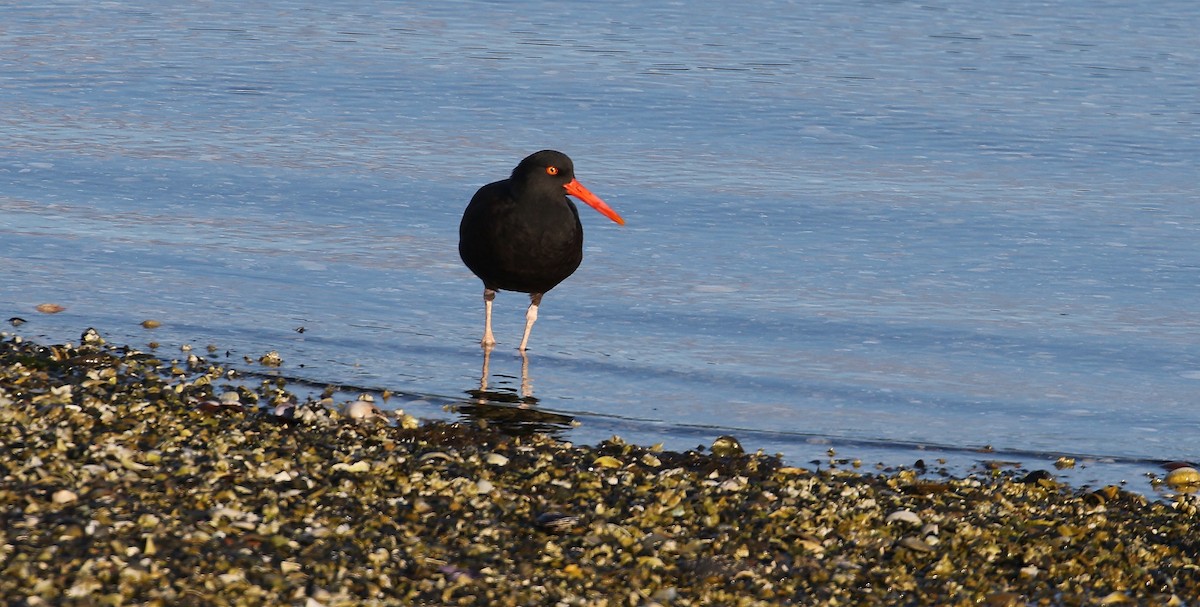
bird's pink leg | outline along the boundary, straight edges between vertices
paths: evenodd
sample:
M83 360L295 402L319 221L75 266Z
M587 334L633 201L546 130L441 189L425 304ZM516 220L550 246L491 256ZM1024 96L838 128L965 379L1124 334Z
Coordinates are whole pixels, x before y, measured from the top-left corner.
M492 307L493 301L496 295L496 291L485 287L484 291L485 313L485 325L484 334L480 344L487 350L494 346L496 342L493 335L491 317L492 319Z
M530 298L531 302L526 314L526 322L523 337L519 349L521 352L525 352L528 340L533 326L537 318L538 312L538 307L542 298L542 293L531 293Z

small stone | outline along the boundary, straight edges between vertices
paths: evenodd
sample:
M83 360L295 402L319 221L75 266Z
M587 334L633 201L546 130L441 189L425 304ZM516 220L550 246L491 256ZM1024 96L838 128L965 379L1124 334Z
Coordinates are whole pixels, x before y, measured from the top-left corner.
M1047 470L1033 470L1026 475L1019 481L1025 484L1042 484L1046 481L1053 481L1053 477Z
M904 522L916 526L920 526L922 523L922 519L915 513L910 510L903 509L905 510L898 510L891 513L885 518L885 522L889 523L900 522Z
M577 516L570 515L555 511L540 514L534 521L535 525L545 531L553 533L562 533L575 527L580 522Z
M622 466L621 461L614 457L610 456L600 456L593 461L593 466L603 468L618 468Z
M1191 493L1200 490L1200 470L1187 466L1171 469L1166 478L1166 482L1169 487L1174 490L1183 493Z
M909 536L900 540L899 544L903 547L916 552L932 552L936 549L931 545L920 538Z
M735 456L744 454L744 450L741 444L734 436L724 435L715 439L710 449L713 455L720 457Z
M412 415L406 414L401 410L397 410L393 413L396 423L396 425L403 429L417 429L420 425L419 419Z
M61 489L54 492L51 497L51 501L56 504L65 504L77 501L78 495L73 491L66 489Z
M344 471L354 473L362 473L370 471L370 464L365 461L358 461L352 464L348 464L344 462L335 463L331 468L332 471Z
M373 402L361 399L346 404L343 409L343 414L352 419L357 420L366 420L381 416L382 414Z
M652 600L662 603L668 603L675 600L679 594L676 588L672 587L660 589L651 596Z
M1022 596L1018 593L1006 592L1001 592L988 595L980 603L986 607L1017 607L1025 604Z

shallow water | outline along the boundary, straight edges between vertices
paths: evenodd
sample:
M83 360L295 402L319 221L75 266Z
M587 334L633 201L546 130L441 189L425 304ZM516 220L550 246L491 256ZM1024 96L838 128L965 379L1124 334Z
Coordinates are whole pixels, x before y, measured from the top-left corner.
M1190 41L1200 17L1191 3L1018 2L986 7L887 2L762 4L751 14L732 14L724 3L563 5L448 2L424 8L385 3L217 2L172 6L129 1L0 7L0 218L0 313L31 321L10 331L36 339L71 340L91 325L116 342L210 345L233 363L277 349L287 376L401 393L391 404L423 417L450 417L481 383L482 287L456 258L457 219L477 186L502 177L529 151L557 147L575 158L579 179L629 220L624 229L583 207L587 258L575 276L546 296L531 343L527 380L538 409L576 421L564 436L589 443L611 435L687 448L732 432L749 448L783 453L799 463L837 455L893 465L943 457L957 470L991 458L1047 468L1060 453L1087 458L1068 478L1094 484L1125 480L1141 491L1157 460L1200 460L1200 310L1200 214L1195 185L1200 153L1194 83L1200 52ZM496 302L497 339L486 384L497 399L521 397L520 333L526 299L503 292ZM54 317L32 311L46 301L68 308ZM165 324L151 333L137 324L149 317Z

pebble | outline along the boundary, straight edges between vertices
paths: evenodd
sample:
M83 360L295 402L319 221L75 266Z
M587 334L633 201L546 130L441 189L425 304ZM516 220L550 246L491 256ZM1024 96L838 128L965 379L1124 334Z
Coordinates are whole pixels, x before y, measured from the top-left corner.
M917 514L910 510L898 510L889 514L885 519L886 523L904 522L915 526L919 526L922 524L922 520Z
M1184 466L1173 469L1169 472L1166 478L1167 485L1173 490L1185 493L1195 492L1200 489L1200 470L1189 466Z
M936 549L931 544L919 538L911 536L908 536L901 539L900 544L901 546L917 552L932 552Z
M346 404L343 409L343 414L352 419L357 420L366 420L382 416L381 412L372 401L360 399Z
M622 466L622 462L616 458L611 456L602 456L597 458L593 462L593 466L603 468L618 468Z
M54 492L51 497L51 501L56 504L66 504L74 502L78 500L78 495L73 491L65 489L61 489Z
M740 443L735 437L727 435L716 437L710 449L713 455L720 457L743 455L744 449Z

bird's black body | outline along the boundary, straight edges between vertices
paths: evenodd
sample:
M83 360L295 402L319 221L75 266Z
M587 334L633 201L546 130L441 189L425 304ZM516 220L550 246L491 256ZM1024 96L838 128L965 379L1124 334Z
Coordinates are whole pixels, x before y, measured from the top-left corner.
M564 187L574 179L572 161L560 152L542 151L528 157L515 168L510 178L485 185L476 192L463 215L460 225L459 253L464 263L484 284L487 289L544 294L570 276L581 264L583 253L583 232L577 208L567 197ZM547 173L547 167L555 167L558 171L553 175Z

